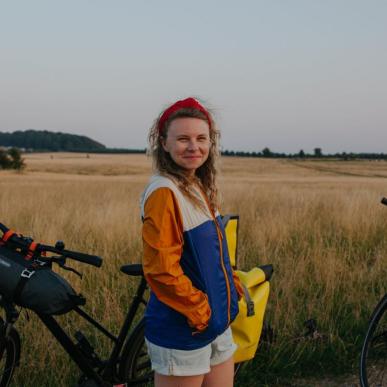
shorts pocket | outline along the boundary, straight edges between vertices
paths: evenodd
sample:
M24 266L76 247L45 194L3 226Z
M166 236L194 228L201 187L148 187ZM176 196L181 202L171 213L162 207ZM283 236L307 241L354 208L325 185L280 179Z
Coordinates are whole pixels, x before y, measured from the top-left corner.
M145 339L147 347L148 354L151 361L152 369L158 373L164 375L172 375L172 361L171 350L167 348L161 347L154 344Z
M231 350L235 347L235 344L232 337L231 328L229 328L231 327L227 328L225 332L220 335L215 339L213 343L216 350L220 352Z

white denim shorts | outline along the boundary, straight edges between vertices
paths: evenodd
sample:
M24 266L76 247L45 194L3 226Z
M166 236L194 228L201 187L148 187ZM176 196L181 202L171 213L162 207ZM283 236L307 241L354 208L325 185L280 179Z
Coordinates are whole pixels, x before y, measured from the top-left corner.
M229 327L226 331L209 344L198 349L192 350L181 350L162 347L154 344L145 339L152 366L152 370L162 375L187 376L201 375L210 372L210 367L222 363L230 358L234 353L237 347L232 338L231 328Z

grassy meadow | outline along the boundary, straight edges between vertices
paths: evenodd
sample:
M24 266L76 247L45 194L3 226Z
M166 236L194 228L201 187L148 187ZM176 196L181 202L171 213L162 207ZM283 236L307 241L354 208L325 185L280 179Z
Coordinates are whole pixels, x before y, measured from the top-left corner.
M273 263L275 270L266 318L274 331L274 339L270 347L263 345L254 361L246 366L237 385L244 386L286 386L303 377L356 372L362 337L366 329L368 317L377 301L387 290L387 209L379 204L381 197L387 195L387 162L365 161L306 161L235 158L228 157L220 161L219 185L222 196L221 213L240 214L239 255L239 268L247 269L259 264ZM145 155L106 155L58 153L25 155L27 167L23 173L0 171L0 221L24 234L33 236L35 240L51 244L61 238L68 249L101 255L105 260L101 269L75 263L69 263L84 274L83 280L68 272L60 271L74 286L88 298L86 309L112 331L117 333L137 282L118 271L121 265L141 261L141 225L139 209L139 197L151 173L151 162ZM62 349L42 327L33 314L23 311L17 327L22 337L21 361L12 386L22 387L70 386L75 384L79 373ZM90 329L71 313L59 318L69 330L80 329L107 354L109 342L99 336L94 337ZM320 335L314 339L304 339L304 322L311 318L316 320Z

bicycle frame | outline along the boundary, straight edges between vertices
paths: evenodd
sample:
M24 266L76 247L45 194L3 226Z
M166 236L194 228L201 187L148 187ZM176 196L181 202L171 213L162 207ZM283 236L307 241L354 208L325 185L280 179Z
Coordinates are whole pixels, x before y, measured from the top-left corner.
M140 304L146 305L146 301L143 296L147 287L144 277L142 275L141 280L119 333L117 338L82 309L77 307L73 310L104 335L114 342L113 348L108 360L97 365L87 354L83 353L79 345L73 341L67 333L62 328L53 316L40 314L36 313L39 318L56 339L87 378L91 379L103 386L110 386L114 383L119 383L117 371L117 366L120 360L120 354L126 340L129 336L129 332ZM8 321L8 316L15 316L5 307ZM7 322L12 324L16 321L17 317L13 317ZM12 309L18 314L14 307Z

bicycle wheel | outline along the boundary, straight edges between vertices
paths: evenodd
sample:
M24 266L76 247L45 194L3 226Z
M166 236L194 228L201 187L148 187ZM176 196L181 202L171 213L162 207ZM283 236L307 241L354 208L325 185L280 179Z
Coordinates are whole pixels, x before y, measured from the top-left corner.
M362 387L378 387L387 386L387 295L386 294L379 303L372 314L365 339L363 344L360 361L360 379Z
M120 376L124 382L125 382L130 386L153 386L153 372L151 369L151 362L148 355L144 336L145 322L143 318L134 329L126 343L122 353L119 371Z
M12 328L6 338L3 334L0 338L0 387L7 387L12 379L13 373L15 368L18 364L20 356L20 339L18 334L16 330ZM4 322L0 317L0 332L4 333Z

